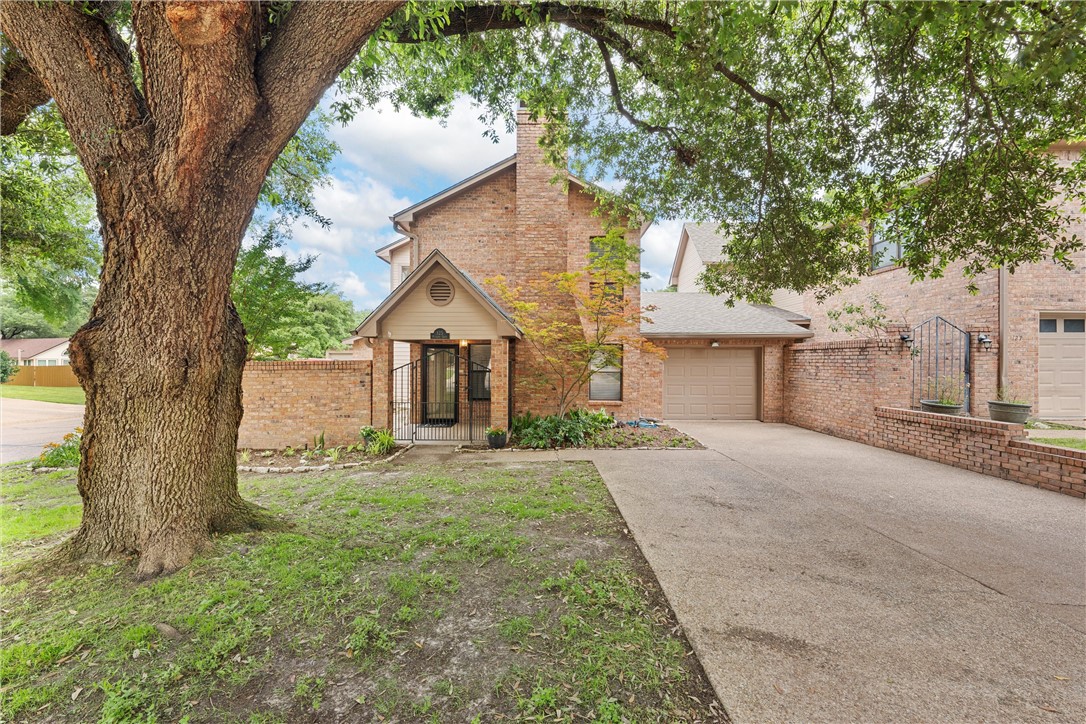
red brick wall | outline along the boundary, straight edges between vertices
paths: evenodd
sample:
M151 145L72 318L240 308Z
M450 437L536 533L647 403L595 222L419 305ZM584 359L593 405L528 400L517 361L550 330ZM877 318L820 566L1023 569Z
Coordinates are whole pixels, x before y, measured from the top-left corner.
M326 445L342 445L357 442L358 429L371 423L371 362L367 360L346 360L338 361L319 360L311 361L247 362L243 375L243 400L244 412L239 431L238 448L280 449L290 446L312 445L314 437L324 432Z
M983 360L973 379L976 395L984 395L973 408L973 414L987 416L986 401L993 398L998 385L995 357L1000 342L998 320L999 271L992 270L976 278L979 294L971 295L966 288L968 282L961 273L965 263L959 262L950 265L942 278L912 283L908 271L900 268L875 271L858 283L820 304L811 292L804 297L805 312L812 318L811 328L818 340L843 339L851 335L830 330L827 310L840 309L845 302L866 303L871 294L877 295L888 308L889 321L914 326L934 316L942 316L961 328L988 330L995 343L988 355L994 362L989 365ZM1086 250L1072 256L1076 269L1068 270L1050 261L1025 265L1006 275L1007 341L1007 366L1005 374L1008 387L1037 404L1038 396L1037 372L1039 339L1038 320L1040 311L1086 311ZM1053 150L1061 165L1070 165L1081 155L1081 149ZM1067 228L1067 233L1086 238L1086 218L1076 212L1077 219ZM1074 207L1062 201L1063 209L1075 211Z
M1022 425L929 413L881 406L876 411L872 445L1025 484L1082 498L1086 496L1086 451L1071 450L1028 442Z
M418 236L420 259L437 247L457 266L486 288L485 279L503 275L511 285L523 288L528 282L539 280L544 273L561 273L580 270L585 265L591 238L603 234L602 220L595 213L595 197L578 187L550 182L559 171L543 162L543 152L538 143L544 127L523 112L518 113L517 166L417 215L411 231ZM550 413L556 406L553 392L524 383L538 363L531 348L522 341L515 346L513 412ZM659 404L639 399L645 386L640 377L645 364L636 350L628 349L625 354L623 402L596 404L622 417L659 413ZM538 300L546 304L567 306L571 322L576 320L572 299L556 296ZM640 287L634 285L626 292L639 304ZM630 244L639 244L639 229L629 233ZM582 406L588 405L587 388L576 403ZM631 271L640 272L637 263Z
M810 342L784 347L783 384L784 393L783 420L787 423L848 439L871 444L874 433L874 408L879 405L908 405L911 394L911 358L907 347L897 338Z

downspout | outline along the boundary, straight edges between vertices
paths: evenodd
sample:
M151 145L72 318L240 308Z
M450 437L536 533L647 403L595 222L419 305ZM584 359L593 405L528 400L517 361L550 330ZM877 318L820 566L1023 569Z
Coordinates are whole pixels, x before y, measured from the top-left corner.
M419 262L419 242L418 235L410 231L397 220L393 217L392 219L395 229L412 240L411 250L412 271L416 268Z
M998 391L1007 389L1006 375L1007 371L1006 357L1008 348L1007 341L1007 290L1009 279L1007 268L1001 265L998 274L997 294L998 332L997 381Z

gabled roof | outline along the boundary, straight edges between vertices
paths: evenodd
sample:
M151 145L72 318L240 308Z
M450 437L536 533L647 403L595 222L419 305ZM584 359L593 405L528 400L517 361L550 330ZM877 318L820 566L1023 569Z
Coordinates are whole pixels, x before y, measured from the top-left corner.
M767 304L755 304L751 306L784 319L791 322L802 325L809 325L812 321L810 317L802 313L796 312L776 306Z
M503 336L522 338L523 334L508 314L468 275L457 267L440 251L435 249L413 270L400 283L366 318L354 331L355 335L361 337L376 337L379 322L391 312L404 299L420 286L427 273L436 266L440 266L456 280L460 282L474 299L478 303L495 317Z
M395 226L402 229L400 225L406 225L413 222L416 214L441 203L484 182L494 176L515 166L517 161L517 153L508 157L425 199L396 213L389 217ZM587 189L595 186L571 173L568 173L568 181ZM392 249L410 239L405 238L376 251L379 255L383 251Z
M18 359L21 354L21 359L28 359L68 342L70 338L17 338L0 340L0 351L5 351L14 359Z
M645 314L651 321L641 323L641 334L648 337L743 338L791 338L795 339L811 337L813 333L775 314L751 305L739 302L729 308L724 297L702 293L655 292L641 294L642 305L656 307Z
M691 245L695 250L703 265L715 262L721 261L723 257L723 249L727 242L725 238L718 233L719 222L699 223L685 222L680 237L680 243L674 259L670 277L669 284L674 285L678 283L678 277L683 259Z
M390 218L394 224L410 224L417 213L442 202L477 185L515 165L516 161L516 153L451 186L425 199L394 214Z
M381 259L387 263L391 263L391 252L396 249L410 242L412 238L404 236L395 241L377 249L374 253Z

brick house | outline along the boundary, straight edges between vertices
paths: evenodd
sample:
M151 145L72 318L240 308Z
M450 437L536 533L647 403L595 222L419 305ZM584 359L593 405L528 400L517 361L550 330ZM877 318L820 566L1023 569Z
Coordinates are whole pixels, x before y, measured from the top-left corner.
M1069 271L1051 262L1024 265L1012 273L1004 269L988 272L975 279L980 293L968 293L960 262L950 265L943 277L912 283L908 271L896 263L901 255L900 245L892 239L872 238L872 272L858 283L819 304L812 293L801 295L782 291L774 295L773 303L807 318L816 343L845 339L849 335L831 330L827 311L841 308L846 302L868 305L873 294L887 307L887 322L901 326L901 332L913 336L924 321L940 316L969 335L969 408L974 416L987 416L987 403L1001 386L1032 401L1035 415L1044 419L1082 421L1086 416L1086 251L1074 255L1075 268ZM714 225L685 225L670 280L681 291L698 291L695 280L705 264L719 260L725 241L715 233ZM1075 162L1086 147L1085 143L1064 143L1051 148L1063 165ZM1071 232L1086 237L1086 224L1080 214Z
M510 286L523 288L546 273L578 272L586 265L592 239L605 233L590 186L571 174L565 184L552 182L556 170L544 162L539 140L544 127L521 110L518 114L516 154L390 217L401 238L375 252L390 266L390 294L354 333L355 358L373 360L373 425L392 428L400 438L476 439L487 425L507 426L511 414L554 412L554 395L528 383L534 353L515 324L489 293L486 280L502 275ZM577 405L606 410L619 418L701 416L780 420L783 401L782 346L811 333L789 321L796 315L744 305L731 309L703 296L656 294L645 300L636 284L622 291L632 303L658 308L640 332L668 352L668 359L629 346L621 350L621 365L596 371ZM569 314L576 315L572 301L557 295L533 300L546 305L569 305ZM628 244L638 244L644 227L627 231ZM720 390L722 401L706 405L707 394Z

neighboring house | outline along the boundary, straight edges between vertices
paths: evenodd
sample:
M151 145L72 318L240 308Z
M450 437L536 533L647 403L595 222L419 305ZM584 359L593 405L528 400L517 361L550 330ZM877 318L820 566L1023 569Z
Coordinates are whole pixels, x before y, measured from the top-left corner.
M669 284L675 287L677 292L704 292L697 279L707 265L722 261L726 240L718 232L718 223L695 223L689 222L684 224L680 237L680 241L672 267ZM805 318L803 295L790 290L781 289L774 292L771 301L773 306L793 312L799 313L799 318Z
M873 265L870 274L861 281L820 303L811 292L802 296L782 291L773 296L774 305L808 316L809 321L793 320L810 327L819 342L849 337L849 333L832 331L828 311L841 309L845 303L865 305L870 312L872 294L887 307L886 321L917 328L927 320L940 316L970 336L974 351L969 368L973 415L987 416L984 400L993 398L1000 387L1033 402L1035 415L1045 419L1082 421L1086 416L1086 251L1074 255L1075 268L1070 271L1049 261L1021 266L1014 273L996 269L975 279L980 293L970 294L962 274L963 262L951 264L942 278L913 282L907 270L897 264L902 248L897 240L871 237ZM681 292L700 291L695 283L706 264L719 261L726 241L716 233L715 224L685 224L669 282ZM1066 143L1051 148L1062 164L1070 164L1080 157L1086 143ZM1081 217L1071 232L1086 238L1086 228ZM994 364L986 364L977 355L992 355ZM992 344L976 344L983 334Z
M552 183L554 168L544 163L539 141L543 125L518 112L516 154L390 217L401 238L376 252L390 267L390 294L356 330L353 346L373 349L373 425L392 427L399 438L436 435L446 439L475 438L481 425L507 426L510 415L528 412L545 415L555 411L554 394L532 383L533 352L505 309L489 295L486 280L502 276L510 286L523 289L546 273L578 272L585 266L593 238L604 233L591 187L570 174L566 184ZM640 332L668 352L668 360L636 348L623 348L621 366L599 370L587 384L580 405L607 410L620 419L663 417L781 420L783 413L783 345L811 334L790 321L787 311L741 305L730 309L706 295L664 294L644 295L635 285L622 291L631 302L654 306ZM575 316L572 300L557 295L534 300L546 305L566 305ZM627 231L628 244L639 244L642 228Z
M7 352L20 366L57 366L69 364L68 354L69 338L15 338L0 340L0 350Z

